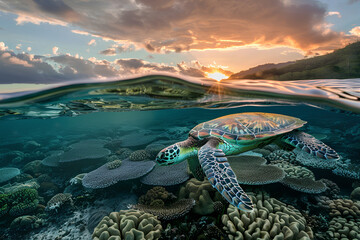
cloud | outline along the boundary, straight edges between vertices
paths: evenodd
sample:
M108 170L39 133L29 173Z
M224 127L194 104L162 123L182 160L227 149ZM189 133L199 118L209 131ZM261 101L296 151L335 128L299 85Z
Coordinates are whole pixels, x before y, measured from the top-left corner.
M342 43L348 36L342 33L331 30L325 19L328 13L325 6L315 0L300 1L268 0L241 0L197 0L173 0L169 1L161 0L150 1L144 0L124 0L120 2L117 0L101 1L87 0L85 5L83 1L41 0L30 1L24 0L6 0L0 3L1 10L18 14L20 18L25 16L54 23L69 23L84 30L73 30L73 32L81 34L87 33L107 39L130 42L142 47L151 52L177 52L191 50L218 49L258 44L265 46L285 45L301 49L305 51L316 50L320 46L331 49L335 46L340 47Z
M358 2L360 2L360 0L349 0L348 3L351 4Z
M330 11L332 12L328 12L327 15L328 16L338 16L336 17L341 18L342 17L340 13L341 12L335 11Z
M350 34L358 37L360 37L360 26L357 26L353 28L348 32L352 33Z
M27 51L31 52L30 51L33 49L31 47L27 47Z
M96 40L95 39L91 39L88 43L89 46L95 46L96 44Z
M212 65L204 66L197 62L186 63L182 62L174 66L170 66L162 63L154 63L139 59L132 58L128 59L117 59L111 62L106 60L97 59L94 57L87 59L82 58L77 54L73 56L69 54L64 55L46 56L35 55L27 53L15 53L11 50L2 42L0 42L0 83L54 83L68 81L72 81L77 79L102 78L131 75L134 74L144 74L158 72L169 73L177 73L197 77L201 77L206 76L206 72L213 72L218 71L228 75L232 73L223 68L225 67Z
M55 46L52 48L52 51L54 55L58 54L58 50L59 48Z
M18 50L22 50L21 49L22 44L17 44L15 48Z
M105 50L98 52L103 55L112 56L116 55L116 49L114 48L108 48L110 49L105 49Z

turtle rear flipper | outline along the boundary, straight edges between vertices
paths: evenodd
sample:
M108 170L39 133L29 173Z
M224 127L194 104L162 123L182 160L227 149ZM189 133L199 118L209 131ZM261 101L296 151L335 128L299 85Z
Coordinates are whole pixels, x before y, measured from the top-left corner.
M317 139L311 135L301 131L295 130L288 133L284 134L281 138L282 141L295 147L299 148L304 151L314 156L318 157L322 159L333 160L339 159L339 156L336 151L331 148L321 141Z
M251 199L250 199L239 185L235 174L231 168L222 150L216 148L220 142L216 139L210 139L205 145L201 147L198 154L199 162L204 172L212 186L218 190L227 201L241 210L245 211L249 211L253 210Z

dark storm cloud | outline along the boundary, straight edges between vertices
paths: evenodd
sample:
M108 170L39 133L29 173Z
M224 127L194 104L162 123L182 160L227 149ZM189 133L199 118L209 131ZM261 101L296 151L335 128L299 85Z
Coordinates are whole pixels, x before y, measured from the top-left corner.
M58 1L52 0L48 3L44 0L38 0L35 8L30 1L20 0L7 0L5 5L0 2L0 9L21 15L25 14L32 17L48 19L49 15L59 21L73 22L73 18L60 13L68 11L78 16L75 24L90 33L96 35L117 40L124 40L135 43L151 51L163 52L172 51L178 52L194 49L208 49L223 48L253 44L257 44L269 46L280 45L285 45L307 50L313 50L321 46L325 47L337 43L338 47L346 36L342 33L336 32L328 28L325 19L327 12L326 7L316 0L297 1L291 0L260 0L256 1L250 0L196 0L156 0L152 1L140 0L133 1L129 0L120 1L114 0L105 1L87 0L85 5L83 1ZM56 13L55 6L59 6L60 10Z
M80 17L79 14L61 0L33 0L36 4L39 9L45 12L56 15L65 19L66 20L71 22L76 20Z

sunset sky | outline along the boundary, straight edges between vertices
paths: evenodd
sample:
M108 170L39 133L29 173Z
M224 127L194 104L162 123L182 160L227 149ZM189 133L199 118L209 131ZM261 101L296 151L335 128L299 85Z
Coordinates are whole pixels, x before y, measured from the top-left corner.
M228 75L260 64L285 62L326 53L360 39L360 0L214 0L109 0L105 1L87 0L0 0L0 83L53 83L88 78L102 78L122 76L129 74L168 72L198 77L204 76L208 73L218 71Z

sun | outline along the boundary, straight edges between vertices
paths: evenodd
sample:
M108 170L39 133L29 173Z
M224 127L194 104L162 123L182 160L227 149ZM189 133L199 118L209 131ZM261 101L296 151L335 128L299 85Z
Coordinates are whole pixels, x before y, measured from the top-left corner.
M206 73L206 76L209 78L216 79L214 80L220 81L224 79L226 79L229 77L224 74L219 72L213 72L211 73Z

